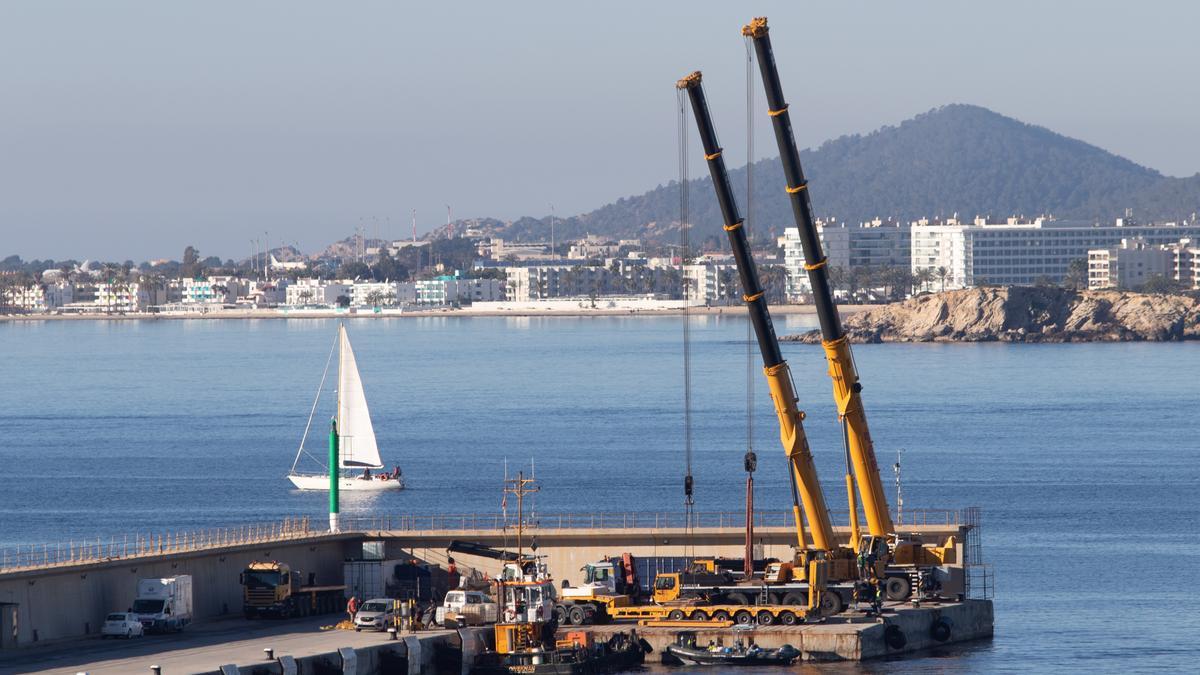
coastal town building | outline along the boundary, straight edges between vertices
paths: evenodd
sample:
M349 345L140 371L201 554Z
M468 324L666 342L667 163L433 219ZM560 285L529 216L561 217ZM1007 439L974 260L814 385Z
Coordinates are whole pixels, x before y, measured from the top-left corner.
M183 279L181 286L181 296L179 302L185 305L214 305L235 304L243 284L240 279L230 276L212 276L204 278Z
M1185 288L1200 288L1200 268L1200 247L1193 245L1193 240L1185 238L1173 244L1152 246L1143 238L1123 239L1119 245L1114 247L1088 250L1088 288L1095 290L1112 288L1125 289L1137 289L1153 279L1158 278L1174 282Z
M7 311L12 310L23 312L39 312L47 310L46 295L44 289L40 284L21 284L8 286L0 289L0 307Z
M587 260L613 257L619 254L621 247L620 243L595 235L588 234L583 238L570 244L567 253L567 258L573 260Z
M478 279L444 276L433 279L415 281L415 301L417 305L433 306L486 301L497 301L505 299L504 284L499 279L489 278Z
M109 314L119 313L145 312L152 302L151 288L144 284L137 282L131 282L113 281L96 284L94 303L98 311Z
M731 263L723 264L709 262L700 264L691 264L683 266L683 272L691 290L691 300L695 303L712 305L721 304L729 304L734 301L740 301L742 293L736 265Z
M285 304L292 307L309 306L336 306L339 297L351 298L352 282L322 280L313 278L302 278L287 287L285 293Z
M1042 282L1061 283L1067 276L1074 261L1087 261L1091 250L1119 246L1123 239L1143 239L1148 246L1159 246L1177 242L1182 238L1200 238L1200 223L1173 223L1144 225L1125 219L1118 219L1112 224L1095 224L1038 218L1031 221L1012 217L1001 223L993 223L979 217L969 224L951 218L943 222L919 221L912 226L912 273L928 268L945 280L945 289L961 288L985 284L1000 285L1031 285Z
M897 267L908 269L912 263L912 224L889 220L876 219L869 222L854 225L834 220L818 220L816 225L822 248L831 268L846 270L853 267ZM804 269L805 259L798 228L794 227L785 228L783 236L779 238L779 246L783 249L784 265L787 271L787 298L793 302L799 301L811 292L807 271Z

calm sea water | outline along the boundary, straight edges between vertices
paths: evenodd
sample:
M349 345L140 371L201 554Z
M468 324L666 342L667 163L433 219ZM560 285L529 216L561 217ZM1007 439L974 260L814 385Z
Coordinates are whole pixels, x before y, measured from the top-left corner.
M1200 344L981 345L859 345L855 351L881 465L888 467L902 447L907 507L983 507L985 557L996 567L996 639L915 660L867 665L866 670L1193 670L1200 658L1190 579L1200 560ZM227 525L301 515L323 519L326 495L294 492L286 480L335 331L334 321L247 321L0 323L0 547L146 531ZM497 512L505 457L513 469L533 462L543 487L535 506L540 511L680 511L683 473L681 335L679 318L608 318L351 320L349 325L386 462L403 465L411 490L364 499L346 495L344 513ZM741 458L746 446L746 323L734 317L704 317L692 324L696 499L700 511L738 510L742 494ZM830 505L842 505L840 443L820 348L786 344ZM755 444L760 456L757 502L762 509L785 509L789 503L774 418L755 360ZM811 317L780 319L780 333L808 328Z

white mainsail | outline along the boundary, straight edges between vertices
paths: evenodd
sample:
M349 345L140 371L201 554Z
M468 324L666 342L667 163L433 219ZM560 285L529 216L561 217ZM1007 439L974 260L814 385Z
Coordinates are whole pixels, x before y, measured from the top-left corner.
M354 469L370 468L377 469L383 466L377 445L376 439L356 360L344 326L340 326L338 400L338 429L340 444L340 467Z

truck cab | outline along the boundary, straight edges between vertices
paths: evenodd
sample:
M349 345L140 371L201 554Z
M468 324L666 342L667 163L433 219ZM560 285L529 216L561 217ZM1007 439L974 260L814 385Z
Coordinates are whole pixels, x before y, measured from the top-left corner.
M610 561L605 561L594 563L588 563L580 570L584 572L584 583L579 586L564 586L562 593L563 599L589 599L598 596L613 596L618 594L616 569L614 563Z
M680 593L681 581L682 575L678 573L666 573L657 575L654 583L653 602L660 605L664 604L668 604L678 600Z
M247 618L267 614L287 615L290 611L288 604L291 598L293 581L291 570L286 563L270 562L253 562L242 572L240 580L243 587L243 609Z
M167 632L180 631L192 621L192 599L191 576L181 575L177 577L139 580L137 588L137 596L131 608L131 612L136 615L145 632Z

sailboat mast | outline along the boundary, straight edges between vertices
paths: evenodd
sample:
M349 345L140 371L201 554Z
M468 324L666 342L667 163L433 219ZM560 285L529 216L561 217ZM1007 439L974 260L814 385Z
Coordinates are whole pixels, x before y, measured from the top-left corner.
M338 532L338 518L340 510L339 497L340 431L342 423L341 415L342 377L342 367L345 338L344 325L339 323L338 346L339 361L338 365L337 404L337 412L331 426L329 467L330 475L330 490L329 515L331 532Z

